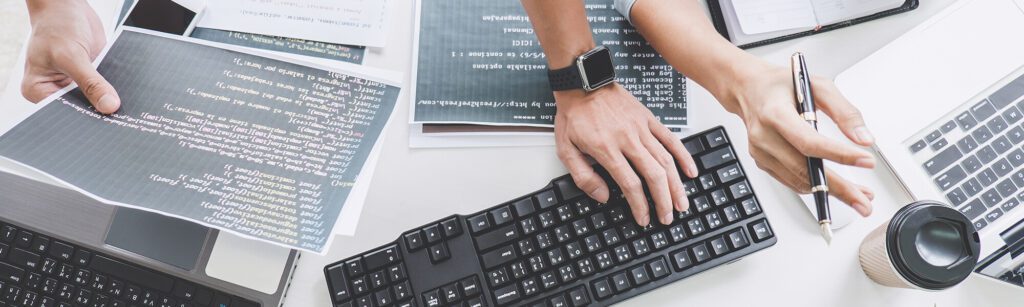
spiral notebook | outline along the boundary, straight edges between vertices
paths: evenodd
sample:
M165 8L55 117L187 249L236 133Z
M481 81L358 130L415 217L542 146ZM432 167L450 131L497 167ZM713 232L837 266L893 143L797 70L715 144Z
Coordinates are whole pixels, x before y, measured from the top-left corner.
M708 8L713 22L718 32L742 48L751 48L824 32L839 28L912 10L918 6L918 0L707 0Z

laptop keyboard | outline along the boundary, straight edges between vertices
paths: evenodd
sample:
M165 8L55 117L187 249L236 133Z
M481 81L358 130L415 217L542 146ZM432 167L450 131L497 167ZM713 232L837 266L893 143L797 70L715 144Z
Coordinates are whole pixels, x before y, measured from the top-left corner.
M607 204L600 204L585 196L568 175L557 178L542 190L467 216L451 216L404 233L397 241L326 266L325 271L332 301L336 307L371 306L606 306L740 258L772 245L777 241L724 129L719 127L683 139L684 143L697 162L701 177L685 182L692 205L687 212L678 212L672 225L661 225L656 222L645 228L637 226L620 191L612 185L613 197Z
M254 307L261 306L254 302L204 287L173 276L145 268L62 240L37 233L0 218L0 306L52 307L121 307L130 306L163 307Z
M937 127L932 127L921 132L922 138L912 140L909 149L919 161L949 202L975 222L976 228L980 230L1002 217L1004 213L1018 206L1024 199L1024 121L1024 76L1020 76L979 102L967 103L950 118L941 120Z

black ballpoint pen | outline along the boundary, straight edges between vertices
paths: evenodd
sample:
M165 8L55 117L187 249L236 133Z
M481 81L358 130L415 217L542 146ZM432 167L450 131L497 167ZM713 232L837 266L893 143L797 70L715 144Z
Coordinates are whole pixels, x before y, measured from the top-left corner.
M815 157L808 157L807 161L808 173L810 180L811 191L815 201L821 234L829 245L832 238L831 222L828 193L828 188L825 171L822 160ZM806 63L802 53L798 52L791 57L791 62L796 99L796 106L801 117L817 131L817 125L816 109L811 90L810 75L807 71Z

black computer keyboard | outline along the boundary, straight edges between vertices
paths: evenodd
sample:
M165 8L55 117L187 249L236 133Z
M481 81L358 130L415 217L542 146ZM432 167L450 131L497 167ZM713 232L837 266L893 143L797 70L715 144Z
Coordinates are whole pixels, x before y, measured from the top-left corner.
M257 303L214 290L107 255L55 238L40 234L0 218L0 306L79 307L114 307L131 306L166 307L257 307Z
M598 204L579 190L569 176L558 177L542 190L468 216L451 216L404 233L398 240L379 248L326 266L325 271L332 301L336 307L371 306L606 306L737 259L773 245L777 241L740 163L723 128L718 127L684 139L684 144L697 161L701 177L686 182L691 204L689 211L678 213L672 225L660 225L655 221L647 229L637 226L620 191L613 186L613 199L606 204Z

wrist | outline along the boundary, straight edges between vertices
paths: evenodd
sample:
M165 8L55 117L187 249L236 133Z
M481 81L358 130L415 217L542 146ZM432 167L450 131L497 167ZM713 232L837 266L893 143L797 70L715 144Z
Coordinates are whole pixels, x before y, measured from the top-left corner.
M556 111L570 108L581 103L586 103L590 97L604 95L619 88L619 83L613 83L590 92L588 92L582 89L577 89L558 91L552 92L556 102Z
M747 56L742 59L737 61L732 61L724 67L723 72L720 77L709 90L723 106L728 111L742 117L744 116L744 110L750 109L750 103L754 102L748 94L758 86L766 78L770 78L774 67L770 64L758 58L751 56Z

